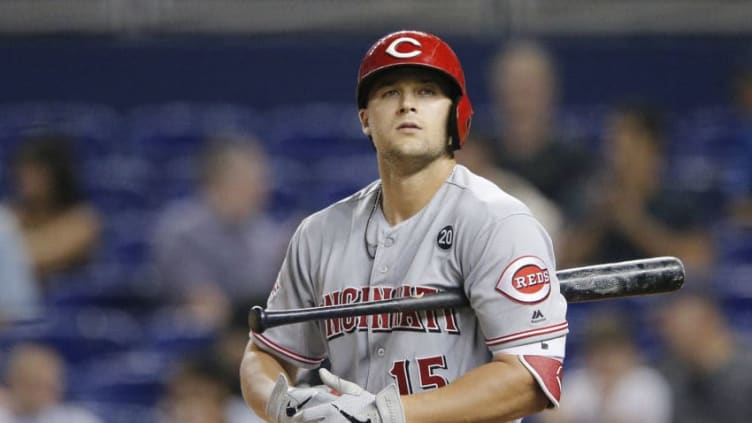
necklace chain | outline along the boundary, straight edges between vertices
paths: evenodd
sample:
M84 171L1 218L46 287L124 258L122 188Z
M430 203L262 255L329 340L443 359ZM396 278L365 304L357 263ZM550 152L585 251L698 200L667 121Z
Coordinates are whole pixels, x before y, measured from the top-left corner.
M364 245L368 256L371 260L375 260L375 253L371 253L371 250L368 241L368 231L375 212L376 208L379 204L381 199L381 188L379 187L376 194L374 202L370 211L369 215L364 232Z

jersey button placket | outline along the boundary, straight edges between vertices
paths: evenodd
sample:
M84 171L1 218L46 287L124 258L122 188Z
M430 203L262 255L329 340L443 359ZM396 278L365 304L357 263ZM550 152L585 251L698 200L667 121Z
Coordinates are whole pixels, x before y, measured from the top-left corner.
M396 258L395 255L399 254L394 247L396 240L394 233L389 230L384 230L381 235L373 263L373 270L372 277L370 281L370 286L395 286L393 271ZM369 347L368 374L367 384L374 384L374 388L384 382L384 377L389 378L384 367L389 365L383 361L388 359L386 350L383 346L390 335L388 332L374 332L370 329L367 333L367 344Z
M387 230L382 230L376 251L373 261L373 271L370 282L370 286L377 285L381 285L389 282L387 274L392 270L392 263L394 259L395 251L390 251L390 247L395 245L396 239L394 235Z
M388 235L384 240L381 245L385 248L388 248L393 246L395 242L395 239L393 235ZM389 270L389 266L385 264L381 264L378 269L379 273L386 274Z

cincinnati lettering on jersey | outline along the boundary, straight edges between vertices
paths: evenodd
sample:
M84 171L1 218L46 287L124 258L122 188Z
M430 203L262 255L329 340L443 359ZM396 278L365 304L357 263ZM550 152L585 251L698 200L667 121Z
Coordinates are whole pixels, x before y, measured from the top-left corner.
M360 316L330 319L326 321L326 336L328 340L356 331L388 332L397 331L427 332L456 334L460 333L456 318L454 309L443 309L445 310L411 311L395 313L384 313L367 316ZM377 286L373 287L348 287L344 289L328 293L323 296L323 305L326 306L366 302L436 293L438 289L432 287L404 285L400 287Z

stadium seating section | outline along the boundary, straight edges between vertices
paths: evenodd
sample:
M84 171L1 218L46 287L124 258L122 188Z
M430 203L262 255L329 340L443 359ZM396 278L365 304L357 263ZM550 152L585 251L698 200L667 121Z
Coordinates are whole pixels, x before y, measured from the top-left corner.
M109 422L152 421L155 402L162 392L169 364L182 355L203 349L211 340L211 335L181 323L169 310L161 307L150 277L148 258L150 233L155 216L169 201L192 193L195 181L193 157L206 137L228 134L255 134L269 151L273 171L271 212L280 219L304 215L349 194L378 177L372 148L360 129L351 104L314 103L257 110L230 104L155 104L121 112L99 104L61 103L35 103L0 106L0 163L7 164L21 134L53 128L73 135L85 192L105 217L104 241L94 261L82 271L64 275L46 300L50 310L42 321L7 328L0 332L0 350L25 339L44 340L60 348L69 364L69 397L89 406ZM728 111L711 107L675 117L671 130L670 168L666 172L673 182L692 190L714 183L711 179L721 162L716 142L724 136ZM726 229L721 223L713 228L718 241L720 258L715 282L723 294L731 322L746 336L752 337L752 288L748 281L752 256L752 235ZM563 119L569 129L597 139L603 107L567 110ZM570 306L570 322L573 329L569 353L576 356L579 340L576 329L583 326L590 309L588 305ZM651 350L656 336L647 328L639 339ZM623 306L634 310L646 307L649 301L626 301ZM8 194L7 166L3 166L2 191ZM478 106L480 116L485 106Z

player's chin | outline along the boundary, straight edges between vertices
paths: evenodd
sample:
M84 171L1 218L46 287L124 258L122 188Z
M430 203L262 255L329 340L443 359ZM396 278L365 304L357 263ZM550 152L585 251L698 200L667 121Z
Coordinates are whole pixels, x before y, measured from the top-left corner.
M401 148L394 148L385 153L384 157L392 163L410 172L415 171L419 171L438 159L444 154L443 151L434 151L433 149L419 148L415 148L415 146L405 147Z
M413 139L411 140L399 140L391 144L385 151L386 155L396 158L405 158L425 156L428 152L425 144L419 140Z

